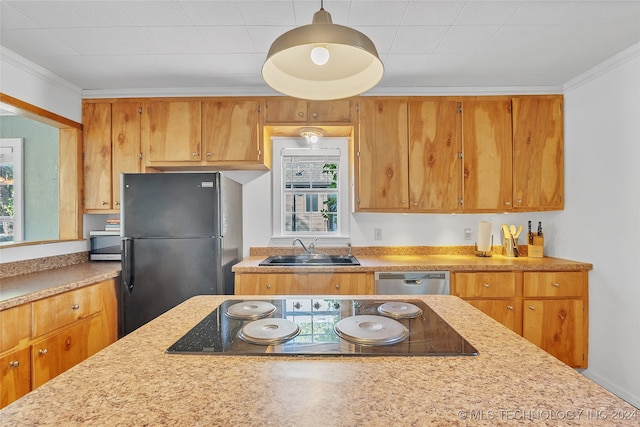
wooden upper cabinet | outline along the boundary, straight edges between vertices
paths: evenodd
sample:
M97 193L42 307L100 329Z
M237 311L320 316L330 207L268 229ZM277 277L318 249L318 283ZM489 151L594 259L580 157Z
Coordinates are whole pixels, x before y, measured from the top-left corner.
M256 99L249 100L245 99L222 98L202 103L203 141L205 152L205 162L256 162L261 160L264 155L261 144L262 118L262 102Z
M511 116L511 99L499 97L490 99L479 98L463 99L462 125L463 131L463 209L468 212L479 211L486 212L511 210L512 204L512 139Z
M140 133L141 123L141 103L137 102L126 102L124 103L114 103L111 108L112 126L112 202L114 209L119 209L120 205L120 177L121 173L138 173L141 169L141 137Z
M84 210L99 210L112 208L112 171L111 158L112 154L111 119L111 103L84 103L82 109L83 134L84 174Z
M556 96L540 96L516 97L512 99L513 123L513 146L514 152L513 181L514 209L525 210L551 210L564 208L564 173L563 98L560 94Z
M201 162L201 100L152 100L147 103L147 112L144 116L144 132L148 153L147 164L155 162Z
M88 211L118 211L120 204L120 173L140 173L140 162L141 144L140 139L141 117L141 102L100 102L83 104L83 121L84 137L83 142L84 164L84 209Z
M345 124L352 123L353 106L354 102L351 98L338 100L324 101L309 101L295 98L285 97L270 97L266 103L265 124L281 123L302 124Z
M460 102L441 98L421 98L410 100L409 105L409 175L410 207L411 211L456 211L461 208L462 188L462 162L459 156L462 150L461 115L459 111Z
M361 97L359 105L359 133L356 156L357 166L356 209L364 211L405 211L409 209L408 178L408 136L407 125L408 115L407 98L379 97Z

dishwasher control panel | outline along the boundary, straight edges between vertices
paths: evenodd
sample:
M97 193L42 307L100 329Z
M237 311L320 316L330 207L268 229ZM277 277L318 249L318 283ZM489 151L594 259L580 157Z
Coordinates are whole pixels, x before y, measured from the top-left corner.
M441 294L450 294L450 275L449 271L417 271L395 272L375 272L375 294L382 295L418 295Z

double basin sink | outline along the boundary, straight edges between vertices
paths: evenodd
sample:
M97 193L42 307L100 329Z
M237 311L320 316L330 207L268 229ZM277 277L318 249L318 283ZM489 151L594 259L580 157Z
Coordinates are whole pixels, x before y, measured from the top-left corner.
M307 254L303 255L290 255L270 256L258 264L261 266L355 266L360 265L359 261L353 256L315 254Z

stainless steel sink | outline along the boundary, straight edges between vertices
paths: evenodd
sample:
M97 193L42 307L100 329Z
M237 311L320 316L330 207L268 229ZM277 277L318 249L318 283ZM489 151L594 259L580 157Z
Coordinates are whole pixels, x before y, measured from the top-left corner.
M314 254L306 254L304 255L298 255L270 256L258 264L261 266L338 266L349 266L360 265L359 261L353 256Z

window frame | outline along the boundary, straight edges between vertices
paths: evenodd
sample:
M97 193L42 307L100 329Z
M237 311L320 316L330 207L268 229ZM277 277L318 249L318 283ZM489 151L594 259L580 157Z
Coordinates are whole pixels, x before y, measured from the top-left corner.
M317 239L318 243L345 244L351 240L350 233L350 223L351 201L349 195L350 182L349 177L349 137L325 137L313 144L308 144L304 138L286 137L272 137L272 166L271 170L272 204L272 233L271 240L279 243L290 242L295 238L308 239ZM338 228L337 232L328 233L300 232L285 232L283 223L284 219L282 206L284 194L284 188L282 172L283 156L283 150L294 150L302 154L307 150L310 156L318 154L312 151L321 149L339 150L338 195L339 199L337 217Z
M13 177L13 201L14 215L10 217L13 223L13 240L7 243L22 243L24 236L24 227L23 223L24 213L23 190L24 179L23 170L23 138L0 138L0 148L10 148L12 151Z

